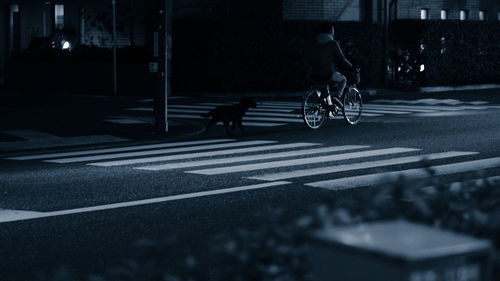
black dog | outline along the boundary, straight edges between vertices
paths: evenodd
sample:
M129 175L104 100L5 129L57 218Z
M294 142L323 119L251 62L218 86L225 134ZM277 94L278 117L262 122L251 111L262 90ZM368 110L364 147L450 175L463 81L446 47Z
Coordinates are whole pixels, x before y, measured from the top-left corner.
M237 124L240 130L243 135L245 133L244 129L242 125L242 119L248 109L257 107L255 101L249 98L242 98L238 104L232 105L223 106L219 106L207 113L199 115L205 117L211 117L210 122L206 125L204 133L206 133L210 127L220 121L224 124L226 132L229 135L235 128ZM229 129L230 123L232 123L232 127L230 131Z

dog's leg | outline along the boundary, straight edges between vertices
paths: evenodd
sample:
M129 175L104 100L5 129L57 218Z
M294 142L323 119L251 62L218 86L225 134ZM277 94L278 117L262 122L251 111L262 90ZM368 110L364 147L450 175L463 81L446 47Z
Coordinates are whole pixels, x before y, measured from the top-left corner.
M242 124L242 120L238 120L237 124L240 129L242 135L246 134L245 133L245 131Z
M227 120L223 121L225 128L226 133L227 135L231 135L231 133L229 129L229 121L225 121Z
M209 128L213 126L216 122L216 120L212 119L207 123L207 125L205 127L204 133L207 133Z

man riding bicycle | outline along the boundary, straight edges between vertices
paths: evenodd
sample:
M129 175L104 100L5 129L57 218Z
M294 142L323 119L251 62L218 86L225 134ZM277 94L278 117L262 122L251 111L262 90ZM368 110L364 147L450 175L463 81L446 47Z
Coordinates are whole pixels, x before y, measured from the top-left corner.
M334 40L334 26L330 23L323 23L320 28L320 32L316 37L314 43L311 45L307 55L307 76L314 81L319 81L323 82L328 81L333 97L327 96L326 98L329 106L333 106L332 100L338 105L342 105L340 98L346 85L347 81L346 77L338 71L336 66L345 70L352 70L352 65L345 57L337 41Z

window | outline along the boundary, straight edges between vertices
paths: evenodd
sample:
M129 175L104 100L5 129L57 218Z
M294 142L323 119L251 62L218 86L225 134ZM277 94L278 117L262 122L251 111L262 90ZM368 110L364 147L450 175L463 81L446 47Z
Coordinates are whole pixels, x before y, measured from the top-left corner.
M421 9L421 13L420 16L421 20L425 20L429 19L429 9Z
M460 20L467 20L467 10L460 10Z
M444 9L442 10L441 11L441 20L447 20L448 18L448 10Z
M60 4L56 4L54 7L55 19L55 24L56 28L60 29L63 28L64 24L64 5Z
M499 22L500 20L500 11L497 12L497 18Z
M480 21L484 21L486 19L486 15L485 11L481 11L483 10L479 11L479 19Z

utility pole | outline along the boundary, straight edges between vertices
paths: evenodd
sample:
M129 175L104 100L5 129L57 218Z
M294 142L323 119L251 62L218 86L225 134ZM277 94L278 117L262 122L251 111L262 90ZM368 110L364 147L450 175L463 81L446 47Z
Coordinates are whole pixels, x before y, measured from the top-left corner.
M384 86L387 87L389 83L389 80L387 68L389 61L389 50L390 46L389 37L389 26L390 22L389 15L390 11L389 10L389 1L391 0L383 0L383 22L384 44L383 48L384 52L384 67L383 72L384 82Z
M159 81L154 100L155 108L155 129L158 134L164 134L168 132L168 98L170 89L169 72L169 33L171 18L171 0L161 0L159 7L156 11L158 20L156 24L157 35L155 35L154 44L158 44L158 79Z
M113 91L115 97L117 94L117 72L116 43L116 0L112 0L112 23L113 35L112 33L113 39L113 87Z

